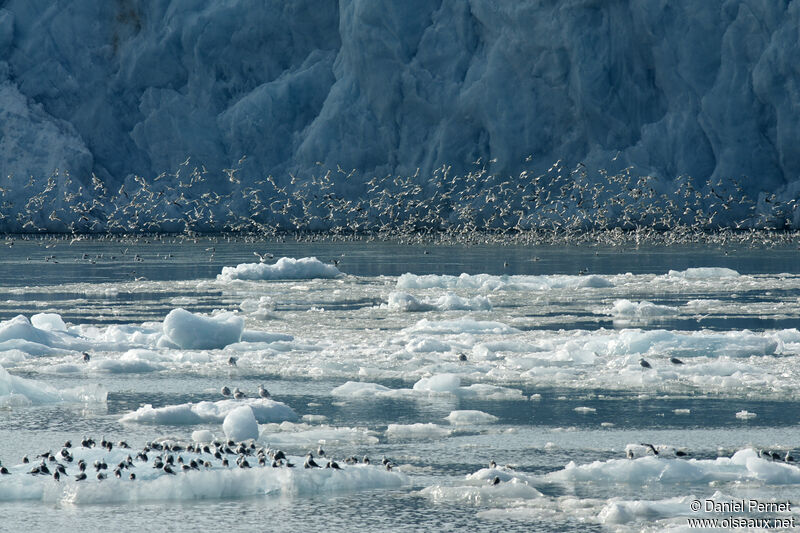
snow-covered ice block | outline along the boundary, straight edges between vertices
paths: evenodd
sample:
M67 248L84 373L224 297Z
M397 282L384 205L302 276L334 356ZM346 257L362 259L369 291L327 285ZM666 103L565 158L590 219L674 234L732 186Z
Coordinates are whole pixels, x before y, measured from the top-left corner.
M549 480L557 482L585 482L635 485L663 484L674 484L757 481L768 484L800 484L800 468L791 464L775 462L758 457L754 450L749 448L737 451L730 459L724 457L711 460L664 458L652 455L633 459L615 459L580 465L571 462L563 469L546 475Z
M107 399L107 392L101 385L90 385L64 390L59 390L50 385L33 380L10 375L4 368L0 365L0 406L10 407L48 404L64 402L104 403Z
M297 419L297 415L293 409L284 403L269 399L257 398L247 398L240 400L227 399L214 402L205 401L197 403L190 403L154 408L149 403L134 411L126 414L121 417L120 421L124 423L132 423L162 425L188 425L213 422L222 422L230 412L244 405L248 406L259 423L278 422Z
M244 330L244 318L229 312L210 317L192 313L180 308L171 311L164 320L163 327L164 335L177 346L184 349L219 349L240 341Z
M607 288L615 286L610 281L602 277L593 275L585 276L550 275L546 276L514 275L469 274L463 273L459 276L430 274L424 275L406 273L398 277L397 288L406 289L452 288L486 290L491 291L505 290L514 291L544 291L554 289Z
M682 271L671 270L668 272L668 276L674 278L690 280L709 280L740 277L740 274L736 271L728 268L720 267L698 267L694 268L690 268Z
M191 437L193 442L200 443L211 443L214 439L214 434L209 430L197 430L193 431Z
M339 397L374 397L377 393L390 391L393 389L374 383L349 381L331 390L331 395Z
M7 341L18 340L22 340L46 346L53 346L57 341L57 337L48 331L34 326L28 318L23 315L18 315L13 318L0 323L0 343ZM45 319L39 323L53 323Z
M259 263L243 263L233 267L223 267L222 272L216 277L220 281L245 280L257 281L262 280L280 280L324 278L334 278L342 273L334 266L323 263L315 257L306 257L298 259L287 257L281 257L275 264Z
M615 317L632 318L645 318L671 316L677 315L679 311L676 307L660 305L647 301L636 302L625 299L615 300L615 303L607 313Z
M490 424L497 421L498 417L479 410L454 410L445 418L451 425L473 425Z
M386 436L392 439L433 439L442 438L450 435L451 430L432 423L417 423L413 424L389 424L386 430Z
M461 381L457 375L451 374L439 374L427 378L423 378L419 380L413 385L413 389L419 391L444 392L449 392L454 393L459 389Z
M258 439L259 432L258 423L251 408L247 405L242 405L230 411L226 416L223 422L223 430L227 438L237 441L242 441L251 439L255 440Z
M441 296L434 301L423 301L412 295L404 292L394 291L389 294L387 308L392 311L407 312L423 312L435 310L442 311L453 311L457 310L470 311L491 310L492 308L490 301L487 297L478 295L472 298L464 298L449 292Z
M413 325L402 330L406 334L457 334L462 333L485 334L509 334L518 332L518 330L506 324L496 321L488 321L476 320L469 318L464 318L448 320L431 320L423 318Z
M39 313L31 316L31 324L38 329L50 331L60 331L65 332L67 331L67 327L60 315L55 313Z
M321 442L327 445L373 445L379 442L375 432L366 428L354 427L335 427L325 424L317 426L305 423L294 423L288 422L265 424L261 426L261 432L260 441L272 446L314 446Z

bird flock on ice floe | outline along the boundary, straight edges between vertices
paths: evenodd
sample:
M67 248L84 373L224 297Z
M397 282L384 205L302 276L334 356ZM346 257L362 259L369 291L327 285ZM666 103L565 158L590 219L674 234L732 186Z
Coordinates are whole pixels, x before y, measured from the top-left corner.
M137 480L136 469L148 467L168 475L218 468L235 468L244 469L260 467L283 468L294 468L295 464L282 450L259 446L252 441L217 440L206 444L193 443L183 444L176 442L147 442L141 450L133 450L124 440L115 444L103 438L99 443L92 438L84 436L75 448L69 439L56 454L49 450L35 456L34 462L26 455L21 461L28 469L25 474L35 476L50 476L56 481L66 480L70 475L77 483L93 477L100 481L107 479L109 475L119 479ZM88 451L99 449L110 453L114 448L124 450L127 455L117 463L109 465L104 457L96 460L90 465L82 457L75 461L76 450ZM341 470L342 466L332 457L327 457L320 444L316 451L317 457L324 466L318 463L312 451L308 451L303 459L304 469L321 468ZM369 456L359 458L353 455L344 459L345 465L372 465ZM383 468L390 471L393 465L391 461L384 457L381 462ZM11 471L0 463L0 475L12 475Z

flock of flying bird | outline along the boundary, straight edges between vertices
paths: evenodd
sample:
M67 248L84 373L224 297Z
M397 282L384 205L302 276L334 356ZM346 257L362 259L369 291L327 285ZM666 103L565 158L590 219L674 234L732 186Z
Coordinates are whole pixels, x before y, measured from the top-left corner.
M698 182L684 175L668 183L634 173L630 167L614 175L601 169L591 172L581 163L570 169L559 160L541 175L524 171L516 177L503 177L490 173L487 164L476 161L476 170L459 176L444 165L428 177L408 176L361 177L354 171L320 169L320 174L301 179L290 174L281 180L268 176L262 179L246 179L240 164L215 177L203 166L191 170L189 158L172 174L163 173L151 180L135 175L114 188L93 174L88 184L57 171L45 181L31 177L24 186L12 175L0 190L0 231L15 233L119 234L232 232L271 237L283 234L384 237L411 239L443 238L456 241L487 237L535 243L551 240L618 240L628 238L686 242L702 234L753 235L759 231L791 230L800 226L800 204L797 198L782 202L775 194L763 194L751 199L736 180Z

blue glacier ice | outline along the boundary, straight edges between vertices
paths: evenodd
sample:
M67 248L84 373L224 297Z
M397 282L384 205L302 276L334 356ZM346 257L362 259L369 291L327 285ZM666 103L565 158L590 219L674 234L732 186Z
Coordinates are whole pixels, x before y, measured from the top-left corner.
M104 229L115 208L140 230L147 218L159 217L158 229L183 229L183 224L168 222L187 203L177 193L150 213L124 212L111 193L134 190L133 176L144 177L156 194L155 177L174 186L196 169L194 199L205 193L240 196L249 187L262 191L259 201L273 199L275 189L286 186L307 196L317 177L330 169L337 180L332 192L344 199L367 198L374 176L409 176L425 190L445 164L451 177L486 168L486 173L519 181L544 172L558 160L565 169L586 168L590 183L633 166L634 176L651 176L654 191L676 195L681 176L691 176L702 186L711 210L715 191L722 200L747 194L758 212L766 203L796 198L800 189L800 71L800 6L794 1L532 1L427 1L345 0L334 2L259 0L6 0L0 9L0 178L3 188L1 229L63 228ZM227 208L255 210L249 198L236 203L205 202L204 227L221 227ZM793 203L774 225L800 226L800 212ZM59 194L29 203L33 192L49 188ZM718 221L744 218L744 214L729 215L717 205ZM713 191L710 184L730 181L742 186ZM322 214L310 229L332 226ZM83 201L81 213L64 208ZM101 205L90 203L108 192ZM274 189L263 180L274 175Z

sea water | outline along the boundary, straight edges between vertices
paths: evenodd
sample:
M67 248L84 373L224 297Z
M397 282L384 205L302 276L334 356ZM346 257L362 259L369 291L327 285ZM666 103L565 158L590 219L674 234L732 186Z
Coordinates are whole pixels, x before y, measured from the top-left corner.
M765 502L799 501L800 469L790 461L766 459L762 451L799 456L800 261L795 247L556 247L421 245L368 242L249 242L218 238L162 240L16 240L0 255L0 460L13 474L0 477L0 530L236 531L449 530L589 531L687 529L687 518L728 516L691 511L691 501L753 499ZM58 450L70 438L76 455L118 461L126 452L80 448L81 437L128 442L135 451L153 439L187 443L199 434L225 439L224 420L238 404L220 395L221 386L242 389L257 421L258 445L283 450L298 463L296 468L211 469L168 476L144 463L136 465L137 480L114 479L74 481L74 465L66 481L28 474L39 453ZM301 469L304 454L321 447L344 467L341 471ZM270 271L263 279L237 279L222 269L250 264L237 270ZM372 465L344 465L345 457L368 455ZM256 398L259 384L270 390L272 400ZM205 343L202 348L185 344L196 337Z

